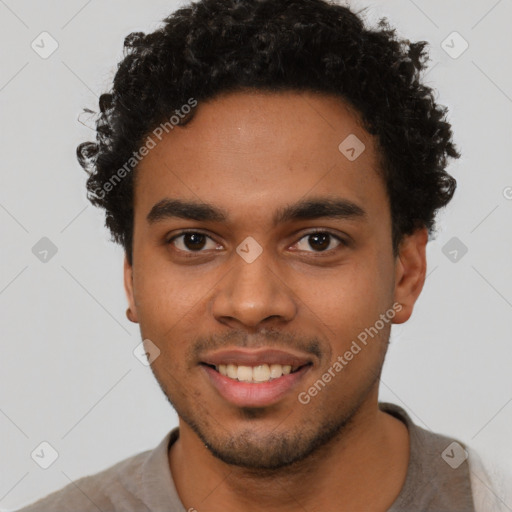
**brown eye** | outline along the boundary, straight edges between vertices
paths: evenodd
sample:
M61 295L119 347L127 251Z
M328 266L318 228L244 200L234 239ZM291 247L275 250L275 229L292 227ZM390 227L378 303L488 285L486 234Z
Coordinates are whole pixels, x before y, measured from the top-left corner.
M330 233L325 231L320 231L307 234L296 243L298 250L310 252L325 252L336 249L341 245L348 245L345 241ZM332 241L336 242L336 245L332 246Z
M312 235L309 235L308 240L310 247L316 250L324 251L329 247L331 235L324 233L316 233Z
M186 252L201 252L205 248L215 249L217 244L208 236L199 232L183 232L171 238L167 243L175 246L178 250ZM212 246L207 247L209 241Z
M186 247L191 250L200 250L205 247L206 239L205 235L197 233L188 233L184 235L183 242Z

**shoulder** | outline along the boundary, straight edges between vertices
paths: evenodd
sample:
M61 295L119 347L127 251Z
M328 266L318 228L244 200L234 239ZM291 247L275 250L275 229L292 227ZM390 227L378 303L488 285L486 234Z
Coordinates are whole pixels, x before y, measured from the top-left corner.
M404 409L395 404L379 403L380 408L400 419L406 424L409 431L411 453L406 481L398 500L390 510L396 511L417 509L426 510L471 510L477 512L512 512L512 479L510 473L497 465L484 458L468 444L457 439L425 429L415 424Z
M481 457L472 447L467 447L471 484L476 512L507 512L512 510L512 476L503 468L487 459Z
M456 439L442 434L425 429L414 423L405 410L395 404L381 403L380 408L402 420L406 425L409 432L409 444L410 452L406 478L400 494L389 510L393 512L398 512L414 510L430 511L451 510L465 510L474 512L469 469L465 445Z
M82 512L96 512L100 509L104 512L119 510L138 510L143 511L148 510L137 495L141 487L141 481L142 467L153 450L148 450L125 459L96 474L86 476L70 483L61 489L54 492L45 497L18 510L17 512L67 512L71 510L78 510Z

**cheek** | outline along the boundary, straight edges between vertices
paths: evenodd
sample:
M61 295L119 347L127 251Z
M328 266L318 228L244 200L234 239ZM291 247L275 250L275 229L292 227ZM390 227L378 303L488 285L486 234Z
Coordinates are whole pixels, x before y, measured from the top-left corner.
M182 270L168 262L159 261L155 258L147 257L142 264L137 266L134 276L134 290L135 300L138 312L145 318L155 320L160 318L163 323L170 322L185 315L191 310L208 288L208 282L200 276L196 276L187 269Z
M347 366L344 362L343 376L354 375L364 367L373 367L380 361L387 345L392 317L389 313L385 320L381 320L381 315L388 313L391 307L392 295L389 285L389 272L384 270L381 262L368 258L361 258L361 263L343 266L324 278L305 282L301 287L300 296L302 300L303 318L310 317L313 327L319 329L321 333L327 337L332 350L330 365L340 356L347 360Z
M297 294L302 300L306 314L309 308L311 314L336 332L352 332L354 328L364 327L368 321L374 321L386 309L390 295L384 282L382 272L376 263L361 257L361 263L347 264L322 276L318 275L313 278L305 278L301 284L297 282Z
M205 271L199 272L195 269L190 268L186 269L171 266L169 262L162 263L148 257L145 264L138 266L134 275L134 294L140 328L142 336L151 340L157 345L163 354L168 355L168 359L174 361L183 360L185 349L200 333L201 327L206 325L208 320L208 303L209 297L221 277L216 271Z

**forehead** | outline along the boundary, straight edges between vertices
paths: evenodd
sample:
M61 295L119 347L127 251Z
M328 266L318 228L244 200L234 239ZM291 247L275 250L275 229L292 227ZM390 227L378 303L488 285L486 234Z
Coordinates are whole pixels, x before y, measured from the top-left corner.
M361 206L371 215L382 216L388 206L385 186L378 172L378 156L373 138L363 128L357 116L337 97L305 93L286 92L279 93L246 92L226 94L198 105L195 117L184 127L175 127L165 135L140 163L136 175L135 198L135 217L147 216L153 206L166 197L181 198L220 206L233 222L249 217L256 221L270 225L275 219L277 209L310 196L327 196L346 199Z

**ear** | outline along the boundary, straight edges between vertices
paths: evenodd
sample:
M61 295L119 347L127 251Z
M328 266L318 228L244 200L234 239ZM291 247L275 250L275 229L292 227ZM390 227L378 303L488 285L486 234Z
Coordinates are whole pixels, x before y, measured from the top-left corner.
M124 285L129 308L130 314L129 319L134 322L138 322L137 313L134 296L133 285L133 267L129 263L125 253L124 264Z
M426 273L426 245L428 241L428 229L425 227L416 230L413 234L405 236L399 248L399 253L396 259L395 268L395 302L402 304L402 309L398 310L393 320L393 323L400 324L405 322L410 318L416 301L422 290L425 281Z

